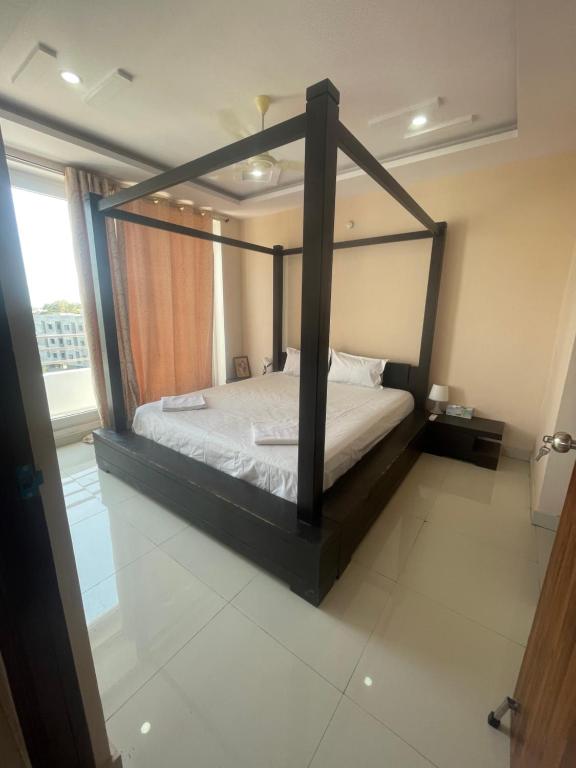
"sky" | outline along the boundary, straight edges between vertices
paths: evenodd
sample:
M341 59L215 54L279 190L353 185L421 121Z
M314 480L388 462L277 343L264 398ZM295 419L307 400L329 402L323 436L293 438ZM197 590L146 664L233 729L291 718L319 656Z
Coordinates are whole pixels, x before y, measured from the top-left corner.
M12 189L20 240L32 307L41 308L44 304L63 299L73 302L79 302L79 294L68 215L68 208L65 200L17 188Z

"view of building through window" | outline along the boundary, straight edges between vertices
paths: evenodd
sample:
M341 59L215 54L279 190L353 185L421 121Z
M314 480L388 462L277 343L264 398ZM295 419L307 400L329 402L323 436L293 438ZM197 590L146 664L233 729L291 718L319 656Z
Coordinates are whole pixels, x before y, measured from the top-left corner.
M82 368L89 367L89 361L84 330L84 323L80 304L60 301L45 305L41 310L35 309L33 313L37 338L43 372L63 370L70 368Z
M37 340L48 397L51 415L58 416L94 408L95 404L90 371L90 365L73 251L66 199L35 192L27 189L12 188L20 241L33 313Z

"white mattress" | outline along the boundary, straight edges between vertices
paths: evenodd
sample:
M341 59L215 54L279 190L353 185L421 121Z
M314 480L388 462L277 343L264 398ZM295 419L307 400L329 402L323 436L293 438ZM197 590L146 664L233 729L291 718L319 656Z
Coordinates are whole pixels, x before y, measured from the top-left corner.
M243 381L203 390L208 407L203 410L176 413L162 412L160 402L145 404L137 409L132 426L135 433L250 483L287 500L297 501L297 446L258 446L253 443L252 422L298 423L299 378L279 372ZM352 385L328 382L324 487L328 488L414 409L414 399L408 391L384 388L374 389Z

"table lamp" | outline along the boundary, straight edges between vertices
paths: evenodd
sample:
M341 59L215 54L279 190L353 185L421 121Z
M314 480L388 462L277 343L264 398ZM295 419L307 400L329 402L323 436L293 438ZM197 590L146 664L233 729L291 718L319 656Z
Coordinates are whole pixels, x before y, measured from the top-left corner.
M440 415L443 413L439 403L447 403L449 399L449 387L445 385L441 385L433 384L429 394L429 398L434 404L430 413Z

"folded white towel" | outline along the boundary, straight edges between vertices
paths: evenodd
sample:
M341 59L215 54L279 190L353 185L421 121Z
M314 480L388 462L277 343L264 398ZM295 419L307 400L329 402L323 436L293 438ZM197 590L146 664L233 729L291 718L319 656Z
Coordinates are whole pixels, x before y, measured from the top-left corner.
M162 411L169 412L173 412L193 410L203 409L207 407L207 406L204 396L200 393L193 393L185 395L161 397L161 403Z
M257 422L252 424L253 442L258 445L297 445L299 428L297 424L285 424Z

